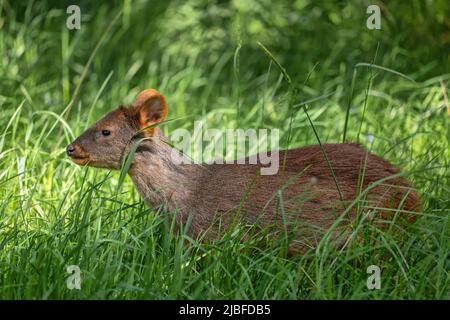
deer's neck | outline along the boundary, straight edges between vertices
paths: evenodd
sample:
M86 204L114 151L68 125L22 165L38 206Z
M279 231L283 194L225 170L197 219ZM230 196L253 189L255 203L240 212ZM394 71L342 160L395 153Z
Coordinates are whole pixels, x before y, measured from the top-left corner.
M150 141L145 141L141 144L136 153L131 167L129 173L139 193L149 205L165 205L168 210L178 210L182 213L181 217L185 216L193 203L196 189L203 175L202 166L194 164L180 164L183 156L164 142L165 138L161 133Z

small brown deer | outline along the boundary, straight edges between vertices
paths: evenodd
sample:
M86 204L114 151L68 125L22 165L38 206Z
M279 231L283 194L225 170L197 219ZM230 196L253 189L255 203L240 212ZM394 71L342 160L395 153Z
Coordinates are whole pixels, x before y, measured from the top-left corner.
M347 228L360 212L372 219L378 217L382 221L392 218L413 222L416 212L421 209L420 198L407 180L401 177L397 168L385 160L352 143L314 145L279 152L284 166L274 175L259 175L262 164L176 164L173 151L162 132L156 125L164 120L168 111L165 98L153 89L147 89L139 94L131 106L121 106L107 114L81 135L67 147L67 153L76 164L113 169L120 169L123 161L134 143L142 141L136 151L128 172L142 197L149 205L164 204L168 210L177 210L177 222L184 225L191 214L190 235L197 236L207 230L212 238L236 221L260 228L273 224L280 229L287 227L290 232L297 232L288 249L292 252L298 252L314 246L328 228L339 218Z

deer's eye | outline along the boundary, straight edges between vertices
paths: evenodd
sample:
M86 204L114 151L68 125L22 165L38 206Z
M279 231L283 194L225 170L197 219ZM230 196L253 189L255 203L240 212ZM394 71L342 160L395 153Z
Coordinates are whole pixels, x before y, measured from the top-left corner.
M105 129L106 130L102 130L102 135L105 136L109 136L111 132L110 131Z

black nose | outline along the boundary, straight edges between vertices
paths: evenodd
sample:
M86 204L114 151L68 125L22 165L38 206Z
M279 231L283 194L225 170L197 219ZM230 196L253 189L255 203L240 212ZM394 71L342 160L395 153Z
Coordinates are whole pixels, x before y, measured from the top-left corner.
M71 143L67 148L67 150L66 148L67 154L68 156L72 156L75 150L75 148Z

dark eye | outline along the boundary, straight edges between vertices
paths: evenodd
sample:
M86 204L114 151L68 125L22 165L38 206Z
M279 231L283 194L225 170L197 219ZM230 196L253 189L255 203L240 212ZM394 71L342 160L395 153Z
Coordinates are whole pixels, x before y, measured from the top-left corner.
M102 135L105 136L109 136L110 135L110 131L108 130L102 130Z

